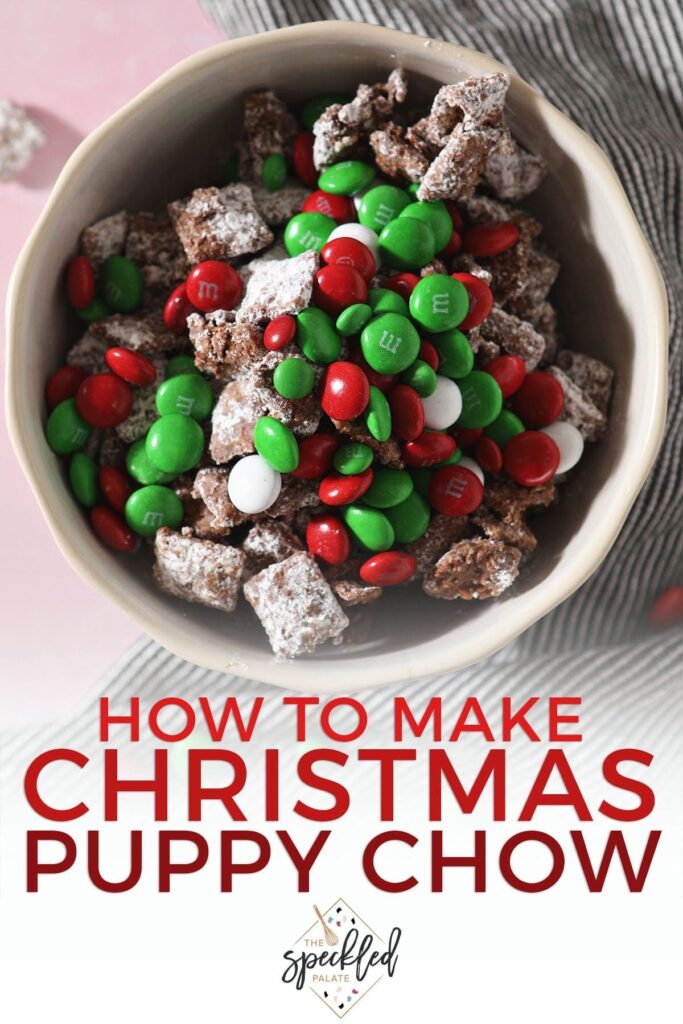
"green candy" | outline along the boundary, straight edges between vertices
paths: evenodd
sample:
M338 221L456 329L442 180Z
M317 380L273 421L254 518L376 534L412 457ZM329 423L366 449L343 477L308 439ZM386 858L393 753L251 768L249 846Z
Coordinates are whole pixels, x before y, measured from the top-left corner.
M80 450L72 455L69 466L69 478L71 487L79 503L87 508L91 508L96 504L98 496L98 469L94 460Z
M374 469L372 483L363 496L364 503L374 508L387 509L400 504L412 493L414 486L412 478L406 470L395 469L379 466Z
M430 485L433 474L432 468L416 468L409 469L409 471L414 483L415 492L419 493L424 499L428 500L429 490Z
M346 160L332 165L322 172L318 180L318 188L331 194L349 196L361 191L367 187L375 178L375 169L370 165L358 160Z
M104 261L100 274L100 286L104 300L113 309L118 312L131 312L139 307L142 301L143 293L143 282L142 275L138 267L129 259L123 256L115 255L109 257Z
M145 442L145 451L150 460L163 472L175 475L185 472L195 467L201 459L204 446L204 435L201 427L193 418L177 413L162 416L149 429Z
M403 217L410 217L421 220L429 226L433 231L437 253L444 249L451 239L453 228L452 220L443 200L425 202L421 201L412 203L404 208L399 215Z
M377 314L385 312L391 312L398 313L405 317L409 317L409 309L408 304L404 298L399 294L390 289L379 287L369 289L368 301L374 313Z
M433 468L435 469L459 463L462 457L462 451L460 448L456 448L452 454L437 464Z
M407 218L399 217L384 228L379 237L379 246L383 261L390 266L403 270L418 270L432 261L436 251L436 245L432 229L424 222L415 218Z
M88 305L76 311L78 316L87 323L92 323L102 319L109 315L111 311L110 307L99 296L95 296Z
M192 356L184 354L177 354L169 359L166 367L166 371L165 375L166 379L182 374L190 374L188 373L200 374L199 370L196 366Z
M503 449L513 437L525 430L525 426L516 414L509 410L503 409L495 419L485 429L484 434L493 440Z
M287 175L287 166L286 161L283 155L278 153L272 153L264 161L262 169L262 180L263 184L268 191L277 191L284 185Z
M219 170L220 183L222 187L235 183L239 181L239 155L236 150L232 150L221 163Z
M420 186L420 182L412 182L406 187L406 191L412 196L415 197L419 190Z
M253 437L254 446L259 455L274 469L282 473L289 473L297 468L299 460L299 449L297 440L290 428L273 417L263 416L257 420L254 428Z
M361 346L365 359L372 368L381 374L399 374L412 365L418 355L420 347L420 339L416 329L407 317L396 313L384 313L371 321L364 329L361 335Z
M167 483L174 479L175 473L166 473L159 469L149 458L146 451L146 438L139 438L129 448L126 455L126 467L130 476L142 485L159 484Z
M290 257L296 256L312 249L319 253L336 227L336 222L330 217L320 212L302 212L291 218L286 226L284 234L284 245Z
M372 309L369 304L361 303L355 303L342 311L339 315L336 321L336 330L344 337L349 337L359 332L368 323L372 316Z
M412 543L424 535L429 525L431 516L430 506L418 489L414 489L404 501L386 510L386 514L394 530L395 542L403 544ZM429 485L427 480L427 490Z
M182 522L184 513L182 502L172 489L154 484L136 489L129 497L125 506L125 518L131 528L142 536L153 536L160 527L178 528Z
M382 391L374 385L370 385L370 398L364 414L365 424L370 434L381 443L388 440L391 434L392 420L390 407L388 401Z
M500 387L492 376L485 372L473 370L470 374L460 380L458 386L461 393L463 404L462 411L457 421L457 425L470 429L489 426L501 412L503 399Z
M313 368L309 363L302 359L291 357L285 359L277 365L273 374L273 385L279 394L288 399L300 399L305 397L312 391L315 381Z
M364 195L358 209L358 219L361 224L377 232L381 231L388 223L394 219L411 203L411 199L406 191L395 186L389 185L380 185L368 190Z
M362 473L372 464L374 456L371 448L361 442L351 442L343 445L334 453L333 462L336 470L343 475L354 475Z
M436 348L440 358L438 370L439 374L457 380L466 376L472 371L474 364L474 353L466 336L456 328L442 333L431 335L430 339Z
M454 328L464 320L469 308L469 300L467 291L463 284L448 275L436 273L422 278L415 286L410 296L409 307L411 316L428 331L443 332Z
M394 544L394 531L390 521L384 513L376 509L357 505L348 505L342 511L342 518L349 529L359 542L366 548L375 552L389 550Z
M437 375L430 365L421 359L417 359L401 376L401 382L413 388L420 397L428 397L436 391L437 383Z
M71 454L83 447L90 435L90 428L77 412L75 398L70 398L63 401L56 406L49 415L46 425L46 438L51 449L58 454L65 455Z
M333 322L326 312L316 307L310 307L297 314L296 342L304 356L312 362L321 365L328 365L338 359L341 351L341 339L335 329Z
M325 95L313 98L307 101L300 111L299 120L306 130L311 131L315 123L328 106L339 104L345 104L349 101L349 97L345 95L333 94L335 95Z
M198 421L202 421L210 415L213 404L213 394L210 386L204 378L196 373L182 373L165 380L159 387L156 394L156 407L160 416L178 413L185 416L189 416Z

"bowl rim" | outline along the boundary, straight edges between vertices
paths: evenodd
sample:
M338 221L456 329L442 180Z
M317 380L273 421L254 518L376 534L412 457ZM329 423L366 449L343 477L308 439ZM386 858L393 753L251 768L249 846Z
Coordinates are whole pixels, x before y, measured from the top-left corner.
M203 667L293 689L322 693L350 692L455 671L489 657L569 597L591 576L610 550L656 458L665 426L667 398L668 312L666 292L662 276L614 168L601 148L577 125L513 71L487 55L465 47L393 29L351 21L324 21L302 24L220 43L192 55L172 67L106 120L80 143L61 171L44 208L21 251L9 281L6 309L6 419L11 443L60 551L81 577L137 623L152 638L178 656ZM139 601L132 612L129 598L107 582L103 567L82 557L73 536L63 529L53 509L50 484L42 480L40 456L27 431L28 413L18 403L21 360L17 338L26 280L30 276L33 257L58 213L63 193L91 154L135 112L175 83L239 51L260 50L276 37L294 42L320 42L321 38L358 46L367 41L391 51L410 44L475 64L483 71L506 71L518 93L525 93L540 108L545 119L560 127L564 148L571 146L603 181L623 233L623 242L639 265L643 290L650 294L652 303L649 331L657 342L651 350L650 412L638 438L639 446L629 452L630 473L621 493L621 503L597 520L584 542L580 558L526 591L525 611L515 614L514 599L506 603L507 613L493 634L474 643L449 644L447 631L429 652L421 652L418 665L406 650L370 657L373 667L345 669L345 659L278 661L274 657L251 666L238 659L219 663L203 654L202 645L184 640L178 643L159 617Z

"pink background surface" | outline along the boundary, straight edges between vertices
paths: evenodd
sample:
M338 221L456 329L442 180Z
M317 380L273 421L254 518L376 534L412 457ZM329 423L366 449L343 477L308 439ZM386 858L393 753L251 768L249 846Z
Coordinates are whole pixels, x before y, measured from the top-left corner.
M43 206L62 164L84 136L173 64L192 53L221 40L221 33L210 23L195 0L147 0L143 3L128 0L97 6L86 0L26 0L21 4L3 4L0 8L0 37L3 42L0 69L0 95L25 106L46 131L50 141L16 182L0 184L0 288L3 304L14 261ZM0 516L3 539L0 669L0 728L26 721L38 721L68 712L139 635L136 625L87 586L65 562L52 539L9 445L3 417L0 440L0 477L3 483Z

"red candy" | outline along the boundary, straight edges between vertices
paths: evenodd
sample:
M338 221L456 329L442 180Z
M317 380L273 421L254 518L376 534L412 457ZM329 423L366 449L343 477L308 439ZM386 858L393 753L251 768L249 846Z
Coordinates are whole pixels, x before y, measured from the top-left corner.
M346 196L331 194L319 189L317 189L308 196L302 206L302 212L316 212L324 214L330 217L340 224L356 221L356 209L352 199Z
M119 468L112 466L102 466L99 471L98 478L99 487L106 501L117 511L123 514L126 502L131 492L131 487L125 473Z
M384 281L382 286L399 294L408 302L414 288L420 280L418 276L410 272L403 272L391 276Z
M456 230L454 230L449 241L444 248L440 251L439 255L444 255L453 256L460 252L462 248L462 238L460 232Z
M519 238L519 228L510 221L492 221L485 223L478 224L467 231L463 238L463 249L474 257L491 257L506 251L516 244Z
M312 133L307 131L302 131L295 137L292 148L292 162L295 173L304 184L313 187L317 183L318 173L313 160L313 149L314 137Z
M404 551L385 551L369 557L361 566L359 572L362 579L370 585L384 587L398 585L408 581L413 575L418 567L416 557Z
M306 542L309 552L331 565L341 565L349 557L351 546L349 535L345 526L336 517L329 515L322 515L311 518L306 528Z
M323 503L336 506L343 505L356 501L369 489L373 479L373 472L371 467L356 475L331 474L322 480L319 487L319 497Z
M196 308L204 312L209 312L219 309L232 309L240 302L243 292L243 282L236 270L225 262L214 260L206 260L196 265L190 272L186 281L187 298Z
M90 521L95 532L103 543L120 552L131 552L136 548L137 544L136 536L119 513L113 509L105 506L96 506L90 512Z
M130 387L119 377L111 373L89 375L81 384L76 395L76 407L79 414L89 426L100 429L106 429L116 427L128 417L132 403L132 393Z
M456 425L453 429L453 434L459 447L463 449L471 446L480 438L483 432L483 428L467 428Z
M429 491L429 500L433 507L438 511L446 515L455 516L466 516L478 508L483 498L483 485L477 476L470 470L456 464L443 467L434 473L430 482Z
M321 251L321 258L324 264L339 264L348 265L356 269L362 276L366 282L370 282L376 271L376 264L374 255L366 245L356 238L342 237L327 242Z
M51 375L46 386L46 402L49 412L64 400L74 398L81 384L87 375L85 370L77 366L62 366Z
M503 355L494 359L483 368L485 372L489 373L497 382L504 398L508 398L518 391L524 381L526 374L525 364L521 357L514 355Z
M418 358L425 362L436 372L438 371L439 363L440 361L438 352L432 343L422 338Z
M351 362L339 361L329 365L325 374L321 405L324 412L334 420L350 421L361 415L368 404L370 396L370 386L367 377L361 368Z
M266 328L263 335L263 341L264 347L270 351L277 351L283 348L293 340L296 334L297 325L295 319L291 316L284 314L273 319Z
M292 476L303 479L316 479L322 477L331 468L334 454L341 441L333 434L319 433L299 440L299 462L297 468L291 472Z
M186 286L183 282L173 290L166 301L163 312L163 320L166 327L174 333L182 333L186 328L186 318L196 310L188 298Z
M669 588L660 594L653 603L649 615L649 622L654 628L669 627L683 622L683 586Z
M527 374L521 386L515 395L513 406L516 413L527 426L540 427L546 426L558 419L564 407L564 392L560 383L549 374L538 371Z
M446 199L444 203L451 217L454 229L460 232L462 232L464 225L463 217L459 210L455 201Z
M560 459L560 452L555 442L546 434L541 431L525 431L512 437L505 447L504 458L505 470L515 483L531 488L537 487L549 481L556 474Z
M316 272L313 293L313 302L333 317L338 316L344 309L353 304L366 302L368 295L367 283L360 272L354 267L344 263L328 264Z
M95 277L93 268L89 260L84 256L76 256L69 263L67 268L66 287L68 300L73 308L79 310L84 308L93 300L95 293Z
M402 448L404 460L408 466L423 468L435 465L452 455L456 451L457 445L455 440L452 436L435 431L425 431L417 439L405 443Z
M489 315L493 306L493 295L491 289L480 277L467 273L455 273L451 276L464 285L468 293L469 301L469 309L466 317L459 325L460 330L469 330L480 325Z
M392 420L392 433L402 440L409 442L414 441L423 433L425 421L424 407L418 394L413 388L407 385L399 384L392 389L388 397Z
M110 370L129 384L145 387L153 384L156 378L156 369L149 359L138 353L123 347L114 347L107 350L105 354L105 361Z
M474 458L482 469L486 472L493 474L499 473L503 467L503 455L499 445L493 439L486 437L482 437L474 444Z
M392 387L396 379L395 375L380 374L371 367L367 362L364 357L361 349L358 347L351 350L348 359L362 369L366 376L370 385L375 386L385 394Z

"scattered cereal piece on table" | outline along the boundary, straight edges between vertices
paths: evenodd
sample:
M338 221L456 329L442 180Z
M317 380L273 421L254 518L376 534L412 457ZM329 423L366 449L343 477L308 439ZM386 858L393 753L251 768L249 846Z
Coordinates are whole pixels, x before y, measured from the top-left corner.
M7 99L0 99L0 181L7 181L17 176L29 165L36 153L46 143L46 137L42 128L33 121L22 107Z

